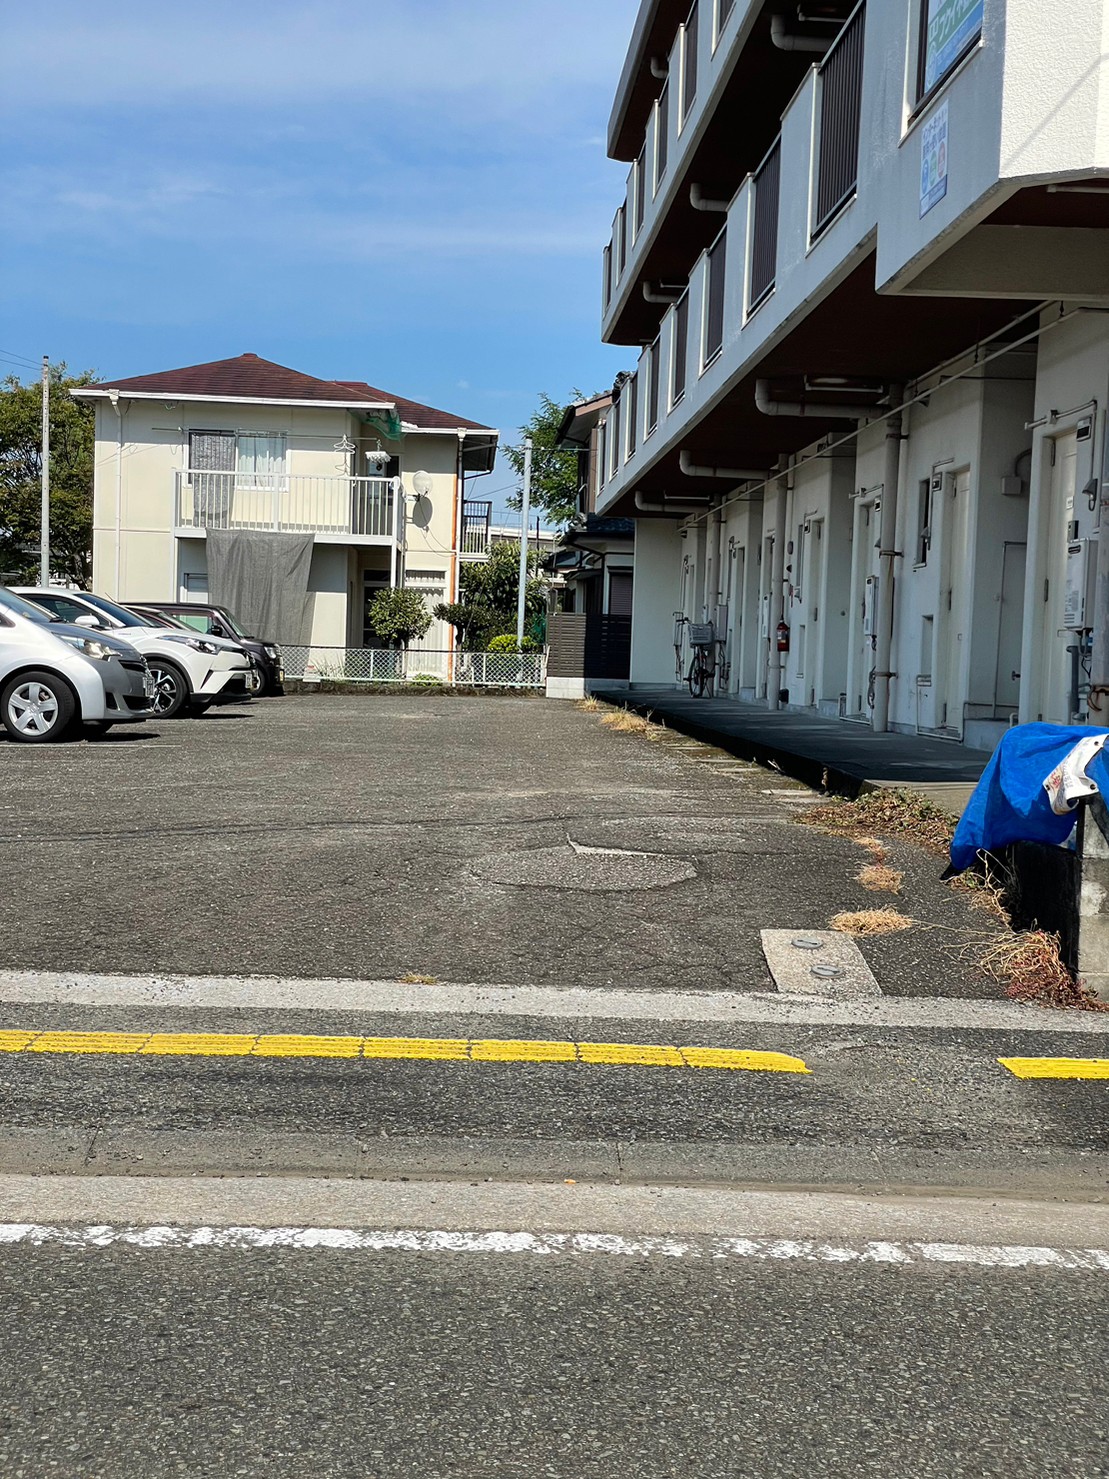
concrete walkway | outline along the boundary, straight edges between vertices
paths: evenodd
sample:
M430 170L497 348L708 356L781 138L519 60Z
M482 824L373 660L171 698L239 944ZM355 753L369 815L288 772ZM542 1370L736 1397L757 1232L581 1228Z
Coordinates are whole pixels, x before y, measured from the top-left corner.
M895 733L877 734L860 723L771 710L730 698L694 699L683 689L635 684L618 688L606 685L602 697L662 720L669 726L744 758L774 762L784 772L813 785L823 784L850 795L879 786L895 786L919 791L954 813L961 811L989 758L989 753L950 741Z

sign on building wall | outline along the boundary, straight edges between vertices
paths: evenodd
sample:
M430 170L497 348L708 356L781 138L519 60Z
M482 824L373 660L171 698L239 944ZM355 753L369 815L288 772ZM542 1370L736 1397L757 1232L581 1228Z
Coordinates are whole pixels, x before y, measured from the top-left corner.
M922 217L946 195L948 179L948 105L946 99L923 124L921 134L920 215Z
M927 18L924 37L923 93L927 94L956 62L982 29L984 0L928 0Z

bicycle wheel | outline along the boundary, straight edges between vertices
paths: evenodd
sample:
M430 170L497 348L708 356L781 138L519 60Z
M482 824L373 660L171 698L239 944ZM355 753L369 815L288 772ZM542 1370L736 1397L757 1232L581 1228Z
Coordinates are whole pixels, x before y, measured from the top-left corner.
M700 649L696 649L692 660L688 678L688 683L691 697L703 697L707 675Z

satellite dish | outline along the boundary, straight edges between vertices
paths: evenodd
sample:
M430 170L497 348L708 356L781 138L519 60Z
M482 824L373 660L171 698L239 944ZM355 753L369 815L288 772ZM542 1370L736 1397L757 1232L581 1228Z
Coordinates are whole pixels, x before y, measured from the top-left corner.
M433 481L431 475L425 471L421 470L413 474L412 483L413 489L418 496L425 497L429 495L433 486Z

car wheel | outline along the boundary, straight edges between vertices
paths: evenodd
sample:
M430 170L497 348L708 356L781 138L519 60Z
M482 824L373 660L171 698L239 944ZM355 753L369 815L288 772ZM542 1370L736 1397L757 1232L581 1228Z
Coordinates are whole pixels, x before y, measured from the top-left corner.
M256 663L252 663L246 683L247 691L252 698L263 697L267 690L266 678L262 669Z
M19 675L6 684L0 694L0 720L11 739L26 743L42 743L61 739L76 715L76 702L69 686L51 672L33 671Z
M190 693L188 682L183 672L170 662L155 656L148 658L148 665L154 681L154 693L151 701L154 714L157 718L166 719L177 717L189 699Z

